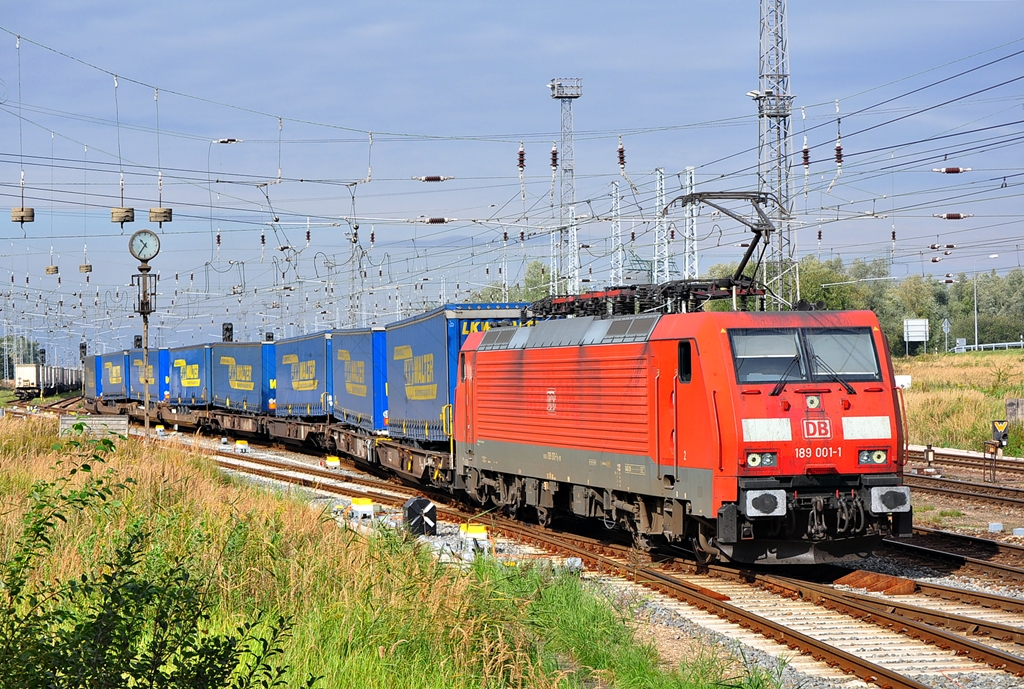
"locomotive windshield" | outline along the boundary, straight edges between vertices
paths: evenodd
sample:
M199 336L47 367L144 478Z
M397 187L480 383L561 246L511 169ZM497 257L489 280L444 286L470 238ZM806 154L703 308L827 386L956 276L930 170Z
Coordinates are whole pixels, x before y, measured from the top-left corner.
M729 331L737 379L742 384L835 380L848 381L877 381L881 379L878 357L869 328L789 328L763 329L734 329Z

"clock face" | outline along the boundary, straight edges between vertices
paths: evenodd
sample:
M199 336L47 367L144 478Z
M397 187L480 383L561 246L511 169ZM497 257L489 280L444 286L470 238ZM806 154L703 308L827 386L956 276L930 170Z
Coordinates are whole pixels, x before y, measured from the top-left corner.
M137 259L141 261L148 261L155 257L158 253L160 248L160 242L158 236L154 233L148 230L141 230L134 233L129 240L129 249L132 255Z

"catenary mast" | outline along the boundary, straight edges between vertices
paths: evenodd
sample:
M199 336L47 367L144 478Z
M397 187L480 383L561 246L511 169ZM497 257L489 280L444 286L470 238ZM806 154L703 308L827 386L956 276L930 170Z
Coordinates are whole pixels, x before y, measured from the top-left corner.
M766 264L765 282L775 295L775 308L783 308L794 303L798 297L795 270L796 244L792 237L790 181L791 116L793 96L789 92L789 59L785 0L760 0L760 34L759 89L748 93L757 103L759 120L758 173L758 191L774 195L780 204L767 209L777 230L772 240Z

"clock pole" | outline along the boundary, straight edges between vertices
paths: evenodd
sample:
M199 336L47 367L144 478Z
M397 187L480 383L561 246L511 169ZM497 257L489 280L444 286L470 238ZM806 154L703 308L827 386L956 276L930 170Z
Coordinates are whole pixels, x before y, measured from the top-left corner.
M154 310L157 276L151 274L150 260L156 257L160 249L160 241L158 236L150 230L143 229L134 233L129 240L129 250L133 257L140 261L139 272L133 276L132 284L138 286L138 301L135 310L142 316L143 326L143 365L140 377L144 388L144 437L148 441L149 437L151 396L149 387L157 380L152 374L149 364L148 317Z
M150 385L155 381L155 377L151 376L149 362L148 321L149 315L154 311L155 284L158 276L151 274L151 267L145 259L139 267L139 273L133 276L133 284L138 284L138 301L136 305L136 310L142 317L143 358L142 375L144 390L144 437L149 440L150 418Z

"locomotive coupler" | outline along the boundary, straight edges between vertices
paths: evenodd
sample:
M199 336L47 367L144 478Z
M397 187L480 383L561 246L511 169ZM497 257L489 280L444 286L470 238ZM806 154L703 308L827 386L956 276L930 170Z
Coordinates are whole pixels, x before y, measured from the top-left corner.
M823 498L818 497L813 500L808 518L807 533L812 540L816 540L823 539L827 532L824 511L825 506Z

